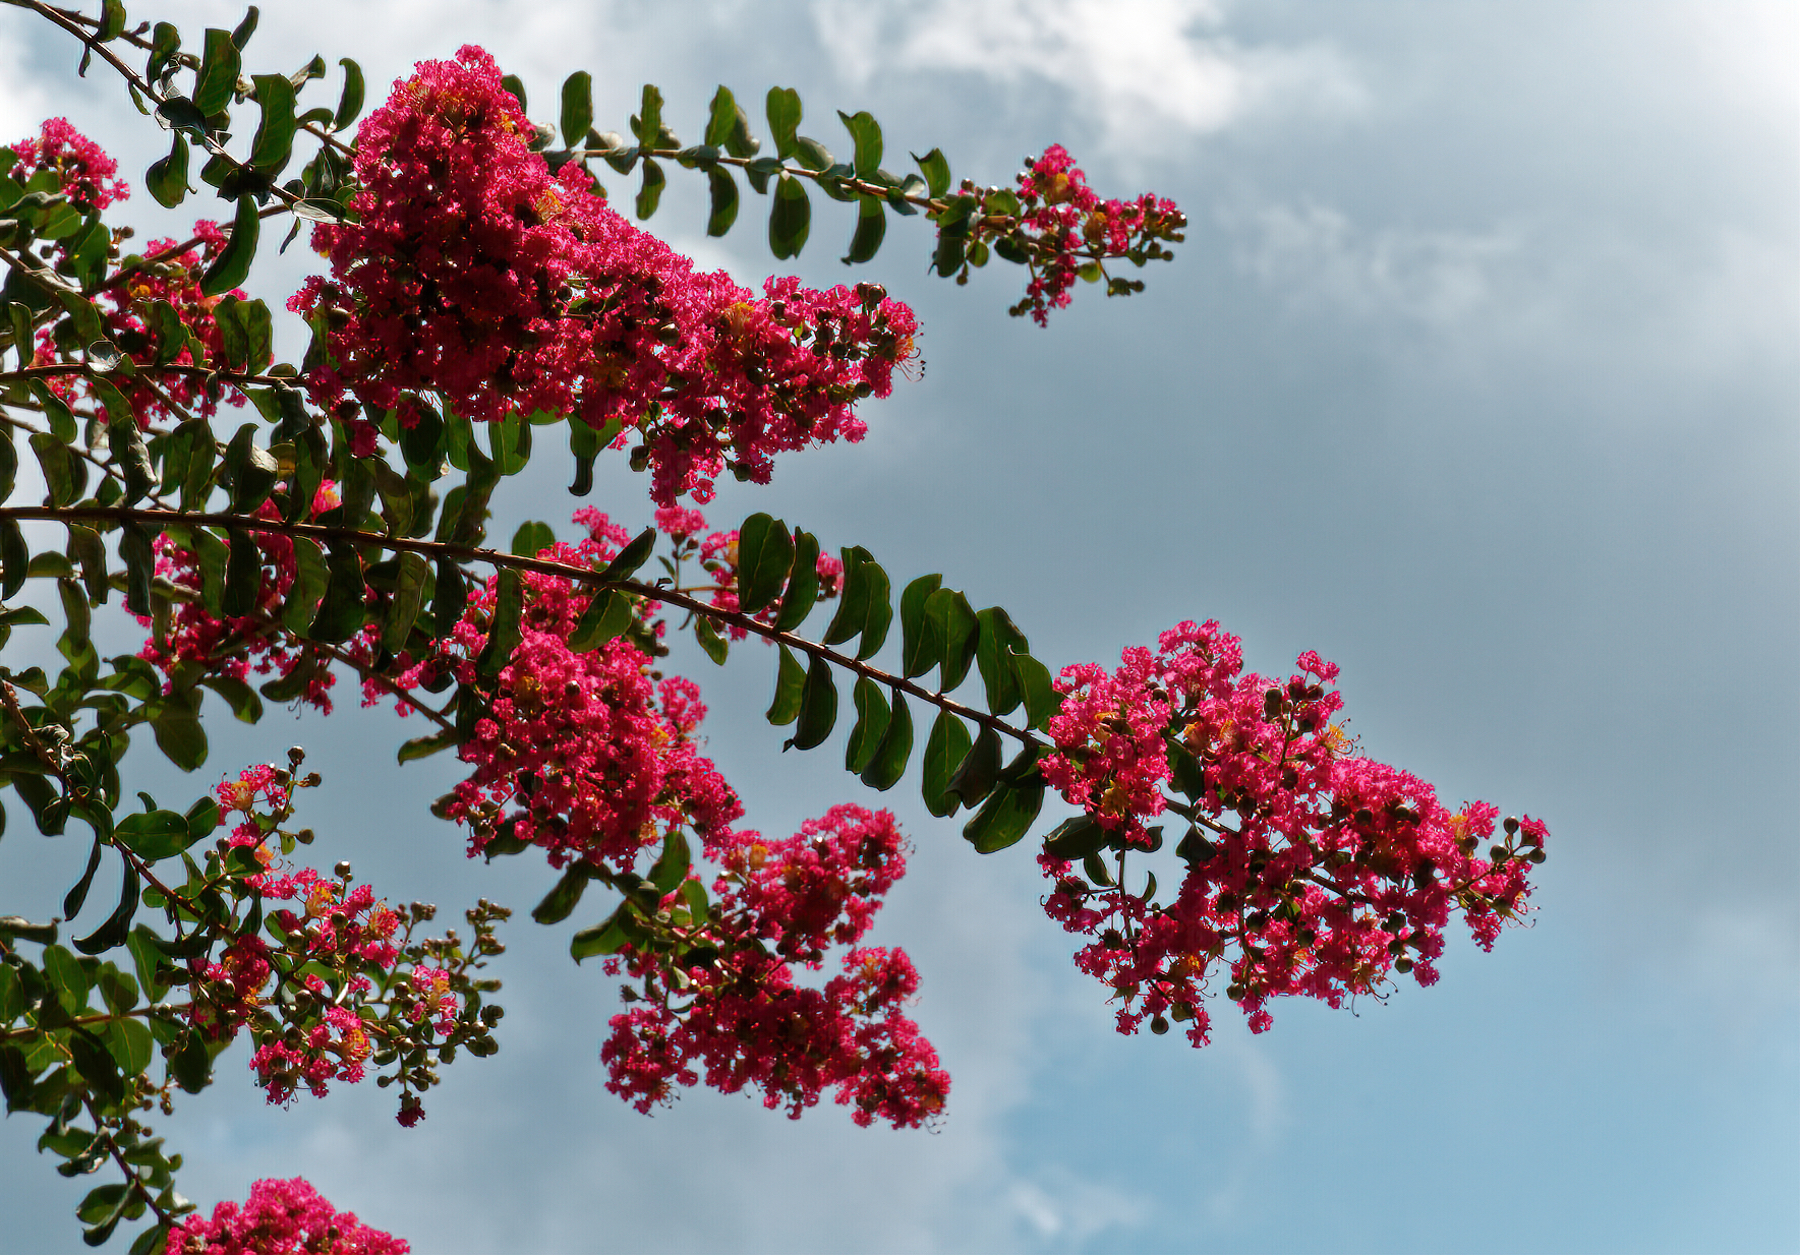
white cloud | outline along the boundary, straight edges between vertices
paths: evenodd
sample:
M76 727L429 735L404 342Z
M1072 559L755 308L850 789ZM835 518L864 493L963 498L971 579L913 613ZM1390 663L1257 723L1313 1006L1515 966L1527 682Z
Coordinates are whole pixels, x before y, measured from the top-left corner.
M1221 223L1243 237L1236 258L1246 269L1302 306L1330 308L1359 317L1398 316L1439 327L1462 322L1487 308L1493 295L1493 268L1519 249L1519 233L1504 228L1482 232L1385 230L1364 231L1337 209L1311 203L1299 205L1273 204L1251 211L1224 211Z
M1243 46L1223 33L1224 7L1215 0L939 0L921 4L871 4L863 0L816 0L813 10L819 37L848 78L865 81L878 70L970 72L1010 86L1037 79L1070 92L1081 107L1099 114L1110 143L1132 149L1171 133L1213 133L1252 117L1300 111L1340 115L1361 110L1367 95L1355 72L1338 52L1322 43L1291 47Z

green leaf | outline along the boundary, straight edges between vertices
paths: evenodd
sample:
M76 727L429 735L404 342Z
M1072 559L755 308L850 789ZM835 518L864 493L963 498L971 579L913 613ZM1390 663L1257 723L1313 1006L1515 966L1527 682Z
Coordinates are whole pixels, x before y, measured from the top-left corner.
M15 970L10 965L0 964L0 1026L4 1026L23 1015L26 1005L26 1000L22 983Z
M254 195L246 194L239 198L231 232L224 248L208 267L201 279L201 290L204 295L217 296L241 285L245 279L255 255L260 227L257 203Z
M703 143L714 147L725 148L742 113L729 89L720 84L709 106L709 119L703 135Z
M296 576L281 614L284 627L297 634L304 634L325 594L329 579L328 567L321 547L308 537L293 537L293 547Z
M593 122L592 83L591 75L586 71L577 71L569 76L562 85L560 123L565 145L570 151L582 148Z
M634 917L630 901L621 904L607 920L579 931L571 938L570 954L578 963L588 957L612 954L641 938L641 930L634 927Z
M840 111L839 116L854 140L855 152L853 163L856 176L861 179L867 179L874 175L881 163L883 152L883 143L881 129L877 121L866 111L860 111L854 115L847 115Z
M643 147L648 148L657 146L663 130L661 115L663 100L660 90L652 84L645 84L642 90L640 114L632 119L632 130Z
M534 558L543 550L552 546L555 542L554 530L547 523L539 521L526 521L517 529L513 538L510 551L516 556Z
M447 637L463 616L468 596L467 584L456 562L447 555L437 558L435 589L432 611L432 630L438 638Z
M942 198L948 193L951 185L951 171L947 160L939 148L933 148L923 157L914 154L913 159L925 178L929 196L932 200Z
M728 658L729 645L710 618L702 613L695 618L696 639L709 658L717 665L723 665Z
M633 609L631 599L620 591L608 589L591 599L568 642L570 650L577 653L586 652L604 645L625 632L633 620Z
M660 894L665 895L675 891L685 880L691 867L691 853L687 839L679 828L670 830L659 856L646 879Z
M429 735L411 739L403 743L397 751L397 763L402 764L429 756L445 749L456 747L461 740L452 729Z
M947 711L939 711L929 735L922 765L922 795L928 811L941 819L953 814L961 804L960 798L950 787L954 772L968 757L972 744L970 734L961 720Z
M10 517L0 518L0 599L10 599L22 589L26 581L30 560L30 552L17 521Z
M710 203L706 232L710 237L721 237L728 233L738 213L740 199L736 182L726 168L716 165L708 171Z
M45 947L43 954L43 970L58 1003L71 1016L80 1014L86 1007L91 986L85 966L70 951L60 945L53 944Z
M785 522L759 512L748 517L741 526L739 534L737 584L739 607L744 614L755 614L771 604L782 591L792 566L795 550L793 538Z
M154 1042L151 1032L142 1020L134 1018L117 1019L108 1025L105 1040L109 1051L125 1077L135 1077L144 1073L150 1065L154 1049Z
M199 683L222 697L228 704L239 721L253 724L260 720L263 708L262 702L255 690L246 681L226 675L216 674L202 677Z
M648 559L654 548L658 534L654 526L645 529L626 546L610 564L599 573L598 580L603 583L629 579Z
M794 156L802 167L812 172L823 172L830 171L834 165L832 154L823 144L814 139L802 136L797 141ZM821 187L825 186L824 180L820 180Z
M890 581L884 569L869 558L858 567L867 591L867 604L857 658L865 660L873 656L885 641L893 616Z
M156 978L162 953L155 932L147 926L141 924L134 928L127 942L128 949L132 955L138 980L147 1002L154 1003L161 1001L166 987Z
M1027 726L1041 731L1060 707L1061 699L1054 689L1052 680L1047 668L1042 662L1027 654L1017 654L1013 660L1026 712Z
M170 761L185 771L192 771L204 763L208 750L207 739L196 713L174 705L166 705L152 720L152 729L158 747Z
M223 613L230 617L243 617L256 613L261 589L263 560L261 551L247 531L233 528L228 531L229 543L221 607Z
M64 506L72 504L81 496L86 484L86 472L84 467L73 455L65 442L50 432L33 432L29 439L43 472L52 506Z
M911 716L904 698L896 691L891 715L883 737L861 772L862 783L879 791L885 791L893 787L903 775L912 749L914 732Z
M79 914L85 902L101 862L101 851L103 843L97 835L83 873L65 897L62 914L65 919L71 920Z
M126 568L126 608L134 614L148 617L153 611L150 590L154 574L154 535L147 526L135 523L124 523L120 529L119 551Z
M153 862L178 854L192 843L187 818L174 812L161 809L127 815L116 824L115 836L122 845L147 862Z
M296 128L295 87L284 74L260 74L253 77L256 99L261 113L259 125L253 140L249 163L254 170L272 175L278 173L291 158Z
M210 1083L211 1057L201 1033L197 1030L190 1030L183 1038L180 1045L168 1059L169 1072L185 1092L199 1093Z
M942 577L939 573L921 576L911 581L903 592L900 603L902 634L902 675L909 679L923 674L939 663L942 656L942 641L939 626L927 616L926 607L930 598L939 591Z
M1084 814L1064 821L1045 838L1044 850L1053 857L1066 861L1080 860L1105 848L1111 835L1090 816Z
M847 771L860 774L873 757L888 726L891 711L879 685L867 677L858 677L853 690L853 701L857 714L857 720L847 741L845 764Z
M1027 642L1003 609L992 607L976 614L980 627L977 651L977 662L984 684L989 710L996 715L1005 715L1017 707L1023 699L1023 690L1016 665L1015 655L1027 652Z
M666 181L666 176L657 162L646 157L642 162L642 182L634 204L635 215L640 221L650 218L657 209Z
M339 64L343 67L345 74L345 84L333 118L332 127L333 131L341 131L353 122L362 110L365 89L363 74L357 62L348 58L340 58Z
M876 255L884 238L886 224L883 200L870 196L860 197L859 216L847 254L842 260L846 264L855 264L868 261Z
M209 117L222 111L231 103L241 71L241 55L229 32L215 28L207 28L204 38L204 51L197 77L193 102L200 113Z
M804 690L805 673L789 648L782 644L779 648L778 668L774 695L766 716L771 725L783 726L794 721L800 713Z
M523 584L520 571L515 568L503 568L498 572L495 602L486 646L477 661L478 669L485 675L497 675L508 662L522 639Z
M784 161L795 153L797 145L797 127L802 117L802 105L798 94L794 89L771 87L766 98L766 114L776 147L777 158Z
M166 129L191 132L198 137L204 137L207 131L206 115L191 99L176 96L163 100L154 111L155 119Z
M775 620L776 630L783 632L791 632L800 626L816 603L819 585L817 566L819 547L816 537L804 531L796 531L793 538L794 548L790 579Z
M784 173L777 180L769 222L769 240L771 249L777 259L797 257L805 245L810 225L810 204L803 186L794 176Z
M553 924L567 918L579 902L590 878L589 865L584 861L578 861L567 869L557 883L532 911L532 919L541 924Z
M221 812L217 801L209 796L203 796L190 807L184 816L188 829L188 841L190 845L207 837L216 829L221 821Z
M989 795L999 776L1001 764L1001 748L998 734L990 727L984 725L975 740L972 747L952 773L946 785L946 791L954 795L966 806L973 806Z
M400 554L399 570L384 622L381 639L382 647L396 653L405 647L421 610L425 585L430 577L430 564L422 555L411 552Z
M502 77L502 85L504 89L514 96L517 101L521 112L528 112L527 97L522 81L515 75L509 74Z
M84 954L95 955L124 944L128 938L131 924L139 903L140 886L137 871L127 862L123 865L120 898L114 910L102 924L86 937L75 940L73 945Z
M1007 848L1021 840L1041 809L1045 787L1040 783L1001 787L994 792L964 827L964 837L981 853L990 853Z
M816 655L810 661L803 687L795 735L785 744L804 750L816 747L829 736L836 719L837 697L830 665Z
M232 42L241 52L257 28L260 17L259 8L254 5L248 5L245 16L231 34Z
M847 641L865 629L869 620L871 583L862 568L873 563L872 555L864 548L857 546L839 551L843 565L842 588L838 608L822 639L825 645L835 645Z
M104 546L97 532L90 528L72 524L68 527L69 535L68 550L81 569L81 577L92 603L105 604L109 591Z
M189 189L188 160L188 144L185 136L178 132L174 136L169 154L153 163L147 170L145 183L153 198L165 208L173 208L181 203Z
M119 1073L117 1065L103 1043L88 1030L79 1027L71 1031L67 1042L77 1068L93 1093L107 1103L116 1103L124 1096L124 1079Z
M366 620L366 588L361 560L356 546L352 541L330 541L327 563L327 580L323 597L305 635L311 640L334 644L348 640L363 628Z

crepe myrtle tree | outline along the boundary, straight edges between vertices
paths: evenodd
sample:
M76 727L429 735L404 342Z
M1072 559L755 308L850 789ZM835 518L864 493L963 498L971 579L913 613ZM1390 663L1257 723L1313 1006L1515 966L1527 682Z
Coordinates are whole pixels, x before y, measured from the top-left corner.
M845 802L786 838L762 837L696 736L706 711L693 681L663 671L671 633L691 633L715 663L750 638L774 649L769 722L805 751L846 723L845 767L875 792L909 781L985 855L1021 844L1053 789L1080 813L1035 840L1048 916L1077 937L1076 964L1107 988L1121 1033L1182 1031L1201 1047L1220 993L1263 1031L1277 996L1378 997L1402 974L1430 985L1453 909L1485 948L1523 911L1545 827L1477 801L1449 810L1419 778L1366 757L1342 728L1335 667L1309 651L1287 677L1245 672L1238 640L1214 623L1180 623L1112 668L1083 662L1052 673L1011 618L924 574L898 587L865 547L838 548L764 513L714 531L701 513L721 475L766 483L778 456L864 434L860 407L918 369L914 313L872 282L817 291L776 276L758 294L703 272L615 210L597 175L634 177L636 218L653 215L670 168L707 180L710 235L731 229L750 190L766 200L770 249L788 259L808 242L815 193L849 207L848 264L872 258L893 215L930 225L935 272L959 281L994 259L1025 268L1020 314L1044 322L1082 280L1121 297L1182 238L1183 215L1166 199L1102 200L1059 146L1001 187L956 180L936 148L893 175L875 119L842 113L847 157L804 135L795 92L768 91L765 134L724 86L703 113L700 143L678 140L652 86L625 134L595 131L587 73L562 84L556 129L531 120L523 87L477 47L421 64L368 115L355 61L254 73L245 55L257 17L191 41L168 22L133 22L116 0L92 15L34 0L4 0L58 28L168 136L142 184L166 208L204 190L225 201L218 220L140 248L108 215L128 194L113 162L61 118L0 151L0 639L60 616L57 670L0 659L0 779L43 835L90 835L87 866L60 904L1 904L0 983L0 1080L10 1116L37 1116L62 1174L104 1177L77 1208L89 1245L141 1221L131 1251L402 1251L407 1244L338 1213L303 1180L265 1182L206 1216L175 1190L179 1162L152 1124L212 1081L220 1052L247 1038L252 1078L276 1104L375 1075L410 1127L444 1064L497 1051L501 905L476 902L462 932L313 855L301 794L321 783L295 748L283 763L231 764L216 788L172 806L126 789L122 766L135 737L191 772L206 763L205 693L250 723L272 702L329 709L341 677L409 719L399 762L453 750L468 774L430 809L465 832L468 855L544 857L557 879L530 914L625 984L601 1057L608 1089L646 1113L700 1080L798 1115L829 1091L858 1124L927 1125L944 1112L950 1080L906 1011L919 980L904 951L859 944L906 858L892 814ZM567 443L572 493L591 497L596 459L616 455L647 476L650 525L635 533L589 502L565 530L527 521L502 548L487 536L490 493L550 442ZM319 252L321 271L285 302L311 333L301 362L274 361L271 308L240 290L268 223ZM138 652L102 659L89 635L94 613L121 604L144 632ZM21 445L42 470L42 503L15 492ZM103 865L123 871L118 901L88 901Z

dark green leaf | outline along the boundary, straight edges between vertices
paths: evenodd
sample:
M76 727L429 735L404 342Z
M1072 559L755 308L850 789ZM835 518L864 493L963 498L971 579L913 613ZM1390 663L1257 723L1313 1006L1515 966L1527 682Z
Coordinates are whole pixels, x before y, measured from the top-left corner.
M295 87L285 75L261 74L253 77L256 99L261 113L259 125L254 137L249 162L252 168L268 174L277 174L291 158L296 127Z
M632 119L632 128L641 145L646 148L657 146L663 130L661 115L663 100L660 90L652 84L645 84L642 91L640 113Z
M816 655L811 659L804 682L796 731L786 745L804 750L816 747L829 736L836 719L837 697L830 665Z
M1045 788L1042 782L1016 786L1003 786L994 792L965 826L964 837L981 853L991 853L1009 847L1021 840L1041 809Z
M771 249L777 259L797 257L805 245L810 225L810 204L803 186L794 176L782 173L777 181L769 222L769 240Z
M1047 668L1043 663L1027 654L1017 654L1013 660L1025 707L1028 727L1041 730L1060 707L1061 697L1056 693Z
M532 911L532 919L541 924L553 924L567 918L579 902L590 878L589 865L584 861L577 861L567 869L557 883Z
M354 542L330 541L325 593L305 634L309 639L334 644L348 640L362 629L366 621L366 589L360 557Z
M779 649L778 669L774 696L766 716L773 726L782 726L794 721L800 713L804 689L805 673L789 648L783 644Z
M1016 662L1016 654L1025 653L1027 640L1001 608L992 607L976 614L980 626L977 650L977 663L983 679L989 710L996 715L1005 715L1017 707L1024 696Z
M127 13L123 0L103 0L101 22L96 33L99 41L106 42L117 39L124 30L127 19Z
M634 919L631 904L627 902L621 905L607 920L579 931L572 937L570 947L571 956L578 962L588 957L612 954L639 939L640 931L632 926Z
M45 947L43 954L43 970L58 1003L70 1016L79 1015L86 1007L91 986L86 969L77 957L62 946L53 944Z
M116 826L115 835L121 844L147 862L153 862L178 854L192 842L189 824L184 816L164 809L126 815Z
M774 519L765 513L755 513L744 521L739 531L737 585L739 607L745 614L755 614L771 604L783 589L794 560L794 540L784 521Z
M947 160L939 148L934 148L922 158L914 154L913 159L920 169L925 178L929 196L933 199L941 198L947 194L951 185L951 171Z
M860 644L856 656L865 660L873 656L881 647L884 642L893 617L890 582L885 570L869 558L858 567L867 591L867 603Z
M22 982L14 969L9 965L0 963L0 1025L6 1025L24 1014L26 1003Z
M845 770L859 774L873 757L888 726L890 715L888 703L879 686L867 677L858 677L853 690L853 702L858 716L846 744Z
M516 556L534 558L543 550L552 546L555 542L554 530L546 523L539 521L529 521L522 524L516 531L511 544L511 552Z
M709 117L703 138L705 144L718 148L725 148L741 114L729 89L720 84L709 106Z
M904 773L913 743L913 725L909 710L903 697L895 693L892 713L881 741L861 772L862 783L879 791L885 791L893 787Z
M696 639L709 658L717 665L723 665L728 657L729 645L710 618L702 613L695 618Z
M655 213L667 178L657 161L645 158L642 163L642 181L634 206L636 216L640 221L647 219Z
M1064 821L1045 838L1044 850L1053 857L1067 862L1082 859L1107 847L1110 834L1087 814Z
M435 589L432 611L432 630L438 638L447 637L463 616L468 596L468 587L461 571L452 557L442 556L437 559Z
M646 879L662 896L674 892L685 880L691 866L691 852L685 835L679 828L670 830L662 850Z
M228 675L216 674L202 677L199 683L222 697L230 707L235 717L243 723L257 723L262 715L262 703L255 690L245 681Z
M871 599L871 583L863 568L874 563L866 549L859 546L842 550L840 555L843 564L842 585L838 608L822 639L824 644L834 645L847 641L865 630L869 620Z
M400 554L398 573L383 625L381 641L382 647L396 653L404 648L418 619L422 605L425 586L430 577L430 564L422 555L411 552Z
M648 559L653 551L657 538L657 531L653 526L643 531L629 543L609 565L600 572L598 578L602 583L629 579Z
M606 590L591 599L567 644L573 652L585 652L606 644L626 631L633 619L632 599L617 590Z
M226 109L232 100L241 70L240 50L227 31L209 27L205 32L203 55L198 73L193 103L200 113L209 117Z
M423 758L459 744L460 739L452 729L430 735L411 739L403 743L397 751L397 762L401 764Z
M84 904L101 862L101 851L103 843L97 836L83 873L65 897L62 914L65 919L72 920L78 915Z
M908 678L922 675L942 659L942 643L940 626L926 615L926 607L930 598L939 591L942 577L938 573L918 577L909 583L901 596L900 611L902 631L902 674Z
M922 769L922 794L928 812L940 818L953 814L962 802L950 786L954 772L968 757L972 744L969 732L960 719L946 711L940 711L935 720L927 742Z
M823 144L814 139L802 136L797 139L794 156L802 167L812 172L822 172L831 170L834 165L832 154ZM821 186L825 186L822 179Z
M153 113L159 123L167 129L190 132L198 136L204 136L206 132L206 115L192 100L178 96L165 99L157 107Z
M966 806L974 806L991 792L998 777L1001 765L1001 748L998 734L991 727L983 726L972 747L952 773L946 787L947 792L954 795Z
M230 481L232 513L244 515L253 514L272 492L280 474L280 465L275 457L256 443L257 424L247 422L242 424L227 447L222 470Z
M771 87L766 98L766 113L776 147L776 156L784 161L795 152L797 145L797 127L802 117L802 106L798 93L790 88Z
M884 238L886 222L883 201L866 195L860 199L859 216L847 254L842 260L848 265L868 261L876 255Z
M86 470L73 455L65 442L50 432L33 432L30 437L30 443L42 469L49 492L50 504L57 506L73 504L80 496L86 485Z
M854 115L847 115L840 111L839 115L854 141L855 151L853 162L856 176L861 179L867 179L874 175L881 163L883 152L883 144L880 126L868 112L860 111Z
M716 237L725 236L735 221L739 206L739 194L736 183L727 169L721 166L714 166L708 171L710 200L709 214L706 231L709 236Z
M165 208L172 208L180 204L189 190L188 177L188 145L185 136L178 132L174 135L170 153L152 164L147 170L145 182L153 198Z
M199 1030L190 1030L183 1038L181 1044L168 1059L169 1072L185 1092L198 1093L210 1083L211 1055Z
M254 195L246 194L239 198L231 232L224 248L208 267L201 279L201 292L212 297L240 286L247 275L256 250L260 226L257 203Z
M591 75L585 71L577 71L569 76L562 85L560 123L565 146L572 151L582 147L593 122L592 84Z
M26 580L30 561L30 552L17 521L10 517L0 518L0 599L10 599L22 589Z
M75 940L73 945L84 954L95 955L124 944L128 937L132 920L138 907L140 886L137 871L127 862L123 864L120 898L114 910L103 923L87 937Z
M247 7L245 16L231 34L231 41L241 52L258 26L260 16L259 9L254 4Z
M158 747L170 761L185 771L192 771L204 763L208 751L207 740L198 718L193 712L174 705L167 705L152 719L152 728Z
M325 594L329 579L328 566L320 546L308 537L294 537L293 544L296 575L281 613L283 625L291 632L303 634L314 619L316 610Z
M364 79L358 63L348 58L340 58L339 64L343 67L345 74L345 84L333 120L333 131L341 131L353 122L361 112L364 96Z
M231 617L242 617L254 614L258 607L262 581L262 554L249 532L234 528L229 530L229 543L221 606L222 614Z
M516 75L509 74L502 77L502 85L504 89L514 96L518 103L521 112L528 112L526 92L522 82Z
M477 662L478 668L484 675L494 676L507 664L522 638L521 618L523 607L523 586L521 574L516 568L503 568L498 572L495 602L486 646Z
M817 566L819 548L817 538L804 531L796 531L793 538L794 546L790 579L775 620L775 626L778 631L791 632L800 626L816 603L819 585Z

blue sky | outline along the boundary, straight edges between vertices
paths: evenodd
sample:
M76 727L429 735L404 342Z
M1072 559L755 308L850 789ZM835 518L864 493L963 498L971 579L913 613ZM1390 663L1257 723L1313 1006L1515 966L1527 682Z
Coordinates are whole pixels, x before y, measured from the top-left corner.
M1343 667L1341 687L1364 751L1431 779L1450 802L1476 796L1551 823L1535 926L1506 933L1491 956L1453 942L1440 985L1346 1012L1287 1005L1259 1038L1222 1016L1214 1046L1114 1035L1101 989L1074 971L1023 848L983 860L901 788L887 797L918 849L877 935L912 952L925 979L916 1014L955 1076L951 1119L938 1135L857 1131L837 1108L791 1123L743 1098L696 1092L649 1120L603 1093L596 1049L614 1005L609 981L566 960L566 934L524 918L551 878L541 864L471 865L425 805L455 779L450 761L386 767L402 728L367 711L214 733L214 759L191 779L144 760L144 787L191 796L230 768L301 742L328 780L303 812L322 844L395 896L513 903L502 1053L451 1067L422 1127L403 1132L373 1088L271 1111L227 1055L219 1083L169 1122L196 1199L241 1198L256 1177L307 1174L334 1200L429 1252L646 1250L1782 1252L1800 1246L1800 844L1793 815L1800 622L1800 92L1791 68L1800 18L1786 2L1298 4L1289 0L967 0L961 3L349 3L269 4L248 58L258 70L355 55L380 85L419 59L480 42L526 81L544 119L567 72L592 70L601 126L623 124L645 80L662 85L676 129L694 133L716 82L753 101L772 82L800 88L813 135L841 143L833 109L873 111L894 153L942 145L960 174L1003 183L1023 155L1063 141L1107 194L1156 189L1188 210L1189 242L1127 302L1085 291L1044 330L1005 317L1019 274L996 266L963 290L924 275L927 236L898 228L866 275L920 309L929 374L873 409L865 443L787 459L769 489L721 494L716 524L765 508L838 544L865 544L899 580L928 570L1013 614L1047 661L1108 660L1183 618L1219 618L1264 672L1313 647ZM747 646L721 671L696 656L714 755L769 833L861 795L831 748L787 757L762 722L770 663ZM78 82L67 46L0 10L0 135L63 112L140 174L162 139L98 71ZM32 1152L35 1125L0 1125L0 1205L19 1250L75 1249L74 1189ZM724 242L703 239L700 199L678 179L652 227L708 264L756 282L774 266L753 217ZM0 848L6 910L56 900L81 854L14 827ZM563 469L547 458L501 504L507 516L566 523ZM801 275L836 283L850 224L821 204ZM647 515L640 481L615 468L596 501L634 523ZM273 306L298 283L298 250L252 274ZM231 26L233 9L188 2L132 15ZM151 230L168 218L141 196L126 212Z

